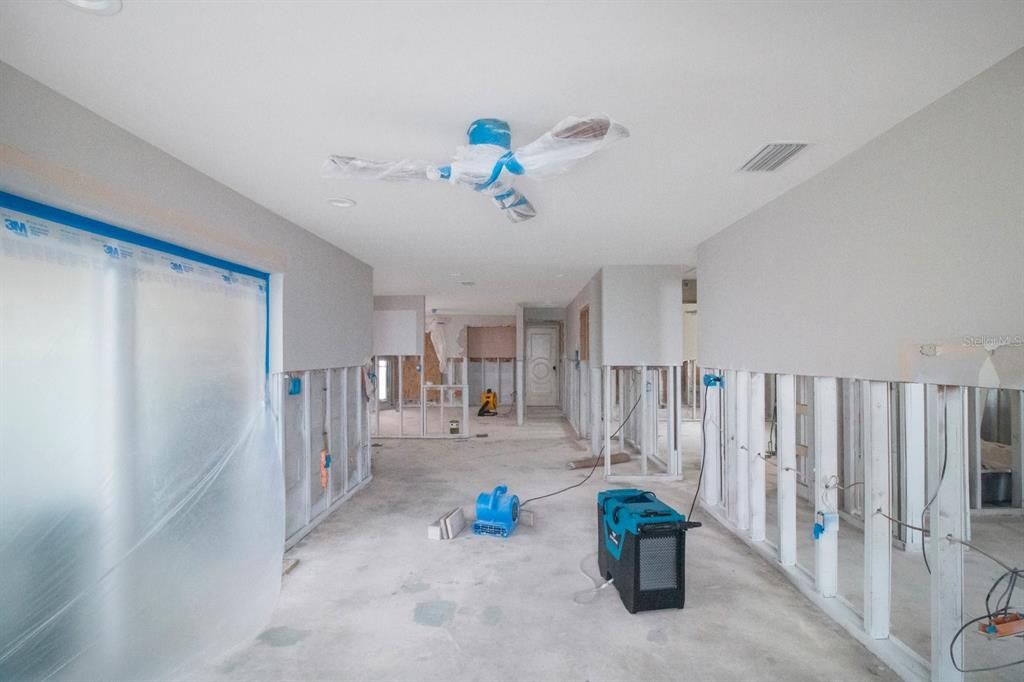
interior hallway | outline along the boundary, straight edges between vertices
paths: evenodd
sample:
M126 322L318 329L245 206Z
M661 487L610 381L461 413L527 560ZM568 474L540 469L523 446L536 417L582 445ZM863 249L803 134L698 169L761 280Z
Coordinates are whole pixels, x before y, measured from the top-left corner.
M590 603L576 606L573 596L593 585L580 566L596 577L594 496L607 485L597 475L578 489L527 506L537 516L533 528L522 524L508 540L474 536L468 529L453 541L427 541L426 525L458 504L471 514L476 494L504 483L523 500L578 481L584 473L566 470L566 461L586 456L586 441L575 441L565 420L533 411L521 429L509 417L472 418L474 432L489 435L464 441L385 440L374 449L374 480L286 555L301 561L287 577L271 623L257 640L200 669L186 672L182 679L229 680L275 679L446 680L506 679L653 680L791 680L898 679L888 668L800 595L783 576L707 515L694 513L706 525L689 533L687 544L686 609L628 614L611 586ZM649 486L662 500L685 512L693 494L696 424L689 424L686 441L687 483Z

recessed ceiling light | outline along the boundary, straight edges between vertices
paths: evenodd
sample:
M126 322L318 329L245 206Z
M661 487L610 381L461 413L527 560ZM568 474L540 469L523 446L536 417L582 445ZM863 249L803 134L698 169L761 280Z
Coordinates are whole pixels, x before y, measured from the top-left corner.
M560 273L556 275L556 278L564 278L566 275L564 273Z
M451 272L453 273L449 273L449 276L454 278L461 277L462 275L462 273L458 272Z
M122 0L65 0L66 3L78 9L94 14L107 16L116 14L122 10Z
M328 199L328 203L334 207L343 208L348 208L356 206L358 204L355 200L348 198L332 198Z

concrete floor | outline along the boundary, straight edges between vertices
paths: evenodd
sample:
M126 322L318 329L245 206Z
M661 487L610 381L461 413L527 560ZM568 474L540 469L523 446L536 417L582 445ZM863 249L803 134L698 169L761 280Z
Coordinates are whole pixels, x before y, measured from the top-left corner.
M273 620L258 638L224 657L187 672L186 679L226 680L283 679L431 680L554 679L595 680L826 680L897 679L889 669L801 596L778 571L753 554L726 529L697 512L706 525L687 536L687 608L629 615L611 586L589 604L577 605L572 597L592 584L579 567L596 574L595 493L608 486L596 476L582 487L528 506L537 515L534 527L521 526L507 541L464 533L453 541L427 541L426 524L457 504L471 512L476 494L503 482L524 499L580 480L582 473L566 470L565 461L585 455L585 444L573 440L567 424L557 417L536 418L520 429L504 417L477 419L473 430L490 436L462 441L386 440L374 452L374 481L288 553L301 562L286 578ZM666 502L684 510L690 505L692 483L649 486Z

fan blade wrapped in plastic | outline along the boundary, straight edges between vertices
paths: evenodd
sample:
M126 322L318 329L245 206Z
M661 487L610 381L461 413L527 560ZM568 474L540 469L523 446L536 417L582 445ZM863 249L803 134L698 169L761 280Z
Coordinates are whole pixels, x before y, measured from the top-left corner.
M516 223L528 220L536 216L536 211L530 202L517 190L513 186L499 181L482 192L489 194L497 207L502 210L511 222Z
M397 182L419 180L439 180L441 175L436 165L427 162L415 160L379 161L342 156L332 155L323 163L322 170L323 176Z
M561 121L552 129L536 140L516 150L515 158L524 169L527 175L536 176L554 175L566 171L574 162L593 154L613 143L629 137L629 131L622 125L605 116L592 116L585 118L569 117Z

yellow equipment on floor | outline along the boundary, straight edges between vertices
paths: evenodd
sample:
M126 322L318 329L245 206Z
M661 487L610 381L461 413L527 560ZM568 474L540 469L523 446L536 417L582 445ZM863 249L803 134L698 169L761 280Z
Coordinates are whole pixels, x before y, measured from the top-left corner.
M480 398L481 406L477 416L497 416L498 396L492 389L488 388L484 393L480 394Z

